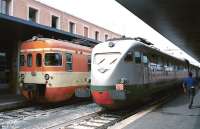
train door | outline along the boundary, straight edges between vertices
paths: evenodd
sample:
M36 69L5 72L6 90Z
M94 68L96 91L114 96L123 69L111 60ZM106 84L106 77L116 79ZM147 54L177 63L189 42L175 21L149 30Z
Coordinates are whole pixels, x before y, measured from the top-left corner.
M142 58L143 68L143 83L145 84L149 82L149 71L148 62L148 58L146 54L143 54Z
M8 73L9 72L8 68L7 61L6 53L2 52L0 52L0 89L4 88L8 88L8 84L9 80L8 82L9 78Z

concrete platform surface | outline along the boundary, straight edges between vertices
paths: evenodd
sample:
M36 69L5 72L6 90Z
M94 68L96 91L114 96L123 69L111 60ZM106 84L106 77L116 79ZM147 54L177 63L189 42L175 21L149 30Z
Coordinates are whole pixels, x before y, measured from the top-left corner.
M125 122L117 123L117 124L121 126L114 125L111 129L113 128L117 129L121 128L126 129L200 129L200 92L198 92L195 97L194 102L192 109L188 109L188 105L189 101L188 97L184 95L181 95L166 104L163 105L163 106L156 109L148 109L151 111L146 111L142 113L139 113L139 115L132 116L129 118L127 118L129 122ZM125 123L124 127L123 125Z
M11 109L19 107L25 106L26 104L25 98L19 95L11 94L1 94L0 97L0 111Z

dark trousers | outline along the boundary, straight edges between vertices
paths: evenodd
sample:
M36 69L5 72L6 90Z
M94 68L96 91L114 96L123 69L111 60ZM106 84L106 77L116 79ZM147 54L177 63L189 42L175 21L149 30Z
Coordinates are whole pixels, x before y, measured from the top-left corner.
M192 106L195 94L195 88L193 87L189 88L187 90L188 93L187 93L189 97L190 102L189 103L189 108L193 107Z

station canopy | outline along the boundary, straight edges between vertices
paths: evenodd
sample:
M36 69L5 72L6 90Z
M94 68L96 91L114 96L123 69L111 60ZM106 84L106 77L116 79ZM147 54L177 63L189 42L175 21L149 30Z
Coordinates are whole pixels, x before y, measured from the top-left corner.
M93 46L100 42L97 41L89 38L84 37L80 35L74 34L60 30L46 26L42 25L36 23L10 16L2 14L0 14L0 35L1 33L0 39L1 43L3 41L17 42L20 41L24 41L30 39L34 36L42 37L47 38L51 38L65 40L71 41L75 43L80 44L87 46Z
M196 0L115 0L118 2L153 28L166 38L176 45L178 46L191 56L200 62L200 14L199 16L200 8L200 1Z

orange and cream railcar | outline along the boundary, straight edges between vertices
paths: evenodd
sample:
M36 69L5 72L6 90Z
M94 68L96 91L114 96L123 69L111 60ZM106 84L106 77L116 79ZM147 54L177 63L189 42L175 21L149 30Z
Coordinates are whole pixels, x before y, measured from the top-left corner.
M34 38L36 39L29 40L22 43L20 51L20 84L21 94L29 100L41 102L57 102L64 101L70 99L74 95L76 90L82 91L86 90L89 95L89 91L88 87L89 85L87 79L89 77L90 73L89 74L91 62L90 56L91 52L91 48L71 43L67 41L63 41L51 39L43 38Z

